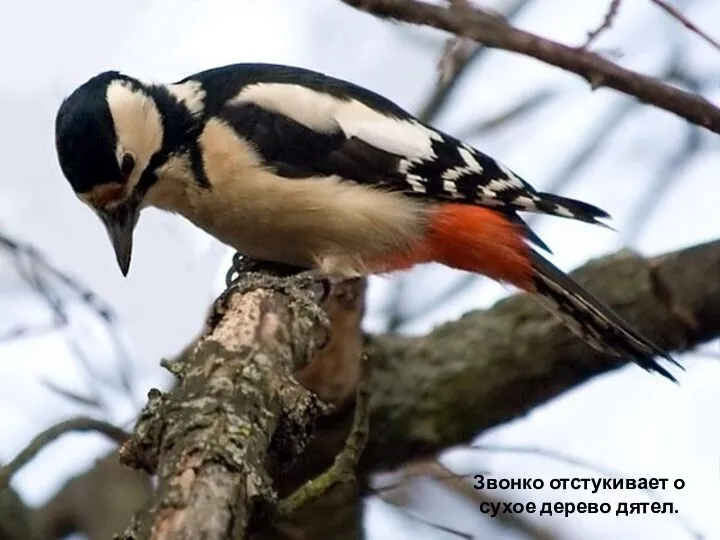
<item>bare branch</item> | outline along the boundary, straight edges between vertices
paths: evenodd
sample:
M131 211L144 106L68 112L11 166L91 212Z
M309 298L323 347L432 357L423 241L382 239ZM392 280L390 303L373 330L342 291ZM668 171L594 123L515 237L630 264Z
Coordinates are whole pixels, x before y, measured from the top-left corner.
M14 474L37 455L41 450L61 436L69 432L84 432L93 431L101 433L119 444L125 442L129 436L125 431L104 421L86 417L77 417L57 424L40 433L9 463L0 469L0 488L5 487Z
M105 327L115 351L118 380L100 374L88 358L77 341L71 338L66 339L67 346L80 366L88 382L93 402L104 403L103 393L97 382L112 388L117 388L132 396L131 379L132 363L123 343L116 331L116 316L112 308L92 291L75 279L49 263L33 246L22 243L0 233L0 247L8 251L20 276L28 286L33 291L45 302L52 316L51 323L40 327L28 328L20 325L0 335L0 342L10 340L34 336L43 331L56 331L67 327L70 322L67 311L67 302L60 291L65 290L71 297L87 307Z
M612 0L606 12L602 23L594 30L588 33L586 42L582 45L581 49L586 49L605 31L611 27L618 12L622 0Z
M704 97L676 88L653 77L641 74L621 67L592 52L562 44L513 27L502 17L478 8L463 9L462 15L447 7L415 0L340 0L347 4L380 17L434 27L475 40L488 46L519 53L574 73L586 79L594 89L608 87L634 97L641 101L676 114L690 122L706 128L720 134L720 110Z
M473 46L466 56L460 61L454 63L451 77L444 79L440 77L425 105L421 107L417 115L420 120L429 123L433 122L446 105L454 90L472 65L479 61L489 49L481 44ZM505 13L508 20L512 20L527 4L530 0L516 0ZM454 37L446 43L446 48L453 43ZM468 5L467 0L459 0L461 5ZM455 9L458 9L458 2L455 2ZM444 55L439 63L442 64Z
M321 346L332 347L332 339L327 340L327 319L318 302L334 295L332 289L324 299L315 281L307 277L283 278L254 273L241 275L216 303L208 320L204 334L184 361L164 363L180 380L179 385L166 395L154 390L131 437L120 451L121 462L159 475L159 487L151 504L126 531L125 538L204 538L209 539L244 538L250 524L262 526L275 507L275 489L267 469L269 463L283 472L304 449L317 418L329 409L298 383L293 374L306 367ZM338 317L337 321L350 326L343 335L360 330L348 317ZM335 285L330 289L363 286L363 280L352 280ZM341 295L350 303L355 293Z
M701 30L697 26L671 5L664 0L649 0L654 4L661 8L691 31L703 39L713 47L720 51L720 43Z
M488 133L518 119L523 116L528 114L557 96L557 92L547 88L541 88L516 103L512 106L488 118L482 120L476 124L459 132L458 137L470 137Z
M355 481L355 469L359 460L368 438L369 423L371 364L371 354L365 353L363 357L363 365L362 374L358 383L354 415L352 427L343 449L335 458L333 464L329 469L319 476L306 483L288 497L277 504L277 511L280 515L288 517L302 506L324 494L337 483Z
M501 301L489 310L466 315L459 320L442 326L420 338L389 336L373 338L378 353L373 401L372 430L365 457L374 467L393 468L411 459L421 457L464 442L475 434L513 419L590 378L626 364L596 353L579 341L549 313L527 296L520 295ZM625 251L592 262L572 275L647 336L669 350L686 350L720 335L720 281L708 277L720 275L720 240L649 259Z

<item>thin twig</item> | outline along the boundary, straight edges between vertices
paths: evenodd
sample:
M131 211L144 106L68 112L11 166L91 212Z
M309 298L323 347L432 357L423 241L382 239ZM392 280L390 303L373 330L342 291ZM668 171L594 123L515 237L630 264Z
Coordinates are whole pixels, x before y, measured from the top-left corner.
M464 64L466 64L476 46L473 41L463 38L455 37L449 39L446 43L440 60L438 64L438 85L443 87L447 86Z
M666 156L649 187L643 194L640 201L633 207L632 218L625 231L624 238L626 245L632 246L637 240L642 232L647 221L664 198L664 196L677 180L693 158L700 149L702 142L701 132L692 125L686 125L683 143L677 150ZM679 45L673 50L672 59L669 65L665 76L668 80L678 82L693 91L700 92L701 84L697 79L686 72L685 64L686 52L686 47Z
M99 399L97 395L84 395L80 393L64 387L56 383L49 379L41 378L40 383L52 392L76 404L101 411L106 412L108 408L106 404Z
M467 37L485 45L521 54L576 74L587 80L593 89L604 87L611 88L636 98L641 101L673 113L691 122L716 133L720 133L720 109L702 96L677 88L654 77L638 73L620 66L592 52L558 43L512 26L503 17L475 7L462 10L462 15L442 5L415 0L341 0L342 2L380 17L429 26Z
M558 95L558 91L547 88L541 88L514 104L510 107L490 117L481 120L477 124L458 132L458 137L462 139L472 137L483 134L486 135L490 132L501 127L505 126L509 123L516 120L521 117L530 113L540 106L545 104Z
M588 33L586 42L579 48L586 49L605 31L611 28L612 25L617 14L622 0L612 0L606 12L602 23L594 30Z
M14 474L36 456L41 450L61 436L69 432L82 432L93 431L101 433L121 445L130 436L125 431L107 422L87 417L78 417L61 422L47 429L36 436L32 440L12 461L0 469L0 489L6 486Z
M412 520L432 528L466 540L473 540L474 536L472 534L448 527L439 523L431 521L404 507L385 500L381 498L380 499L383 503L388 505L395 510L399 512L406 517Z
M632 219L627 226L624 233L625 244L632 247L638 240L647 222L664 199L667 192L680 178L682 174L700 149L702 140L699 130L692 126L687 124L684 141L677 150L666 157L656 176L644 193L640 200L635 206L632 213Z
M44 301L52 315L52 321L41 329L47 331L55 331L63 329L69 325L66 303L57 289L57 284L69 291L79 302L87 306L105 326L116 353L118 381L113 378L101 376L87 358L82 348L76 341L69 337L66 341L68 347L79 364L93 394L92 399L99 403L103 402L103 394L97 383L101 382L111 388L123 391L132 399L131 376L132 363L130 357L116 329L116 316L111 306L102 300L92 291L78 281L49 263L33 246L22 243L0 233L0 247L8 251L20 276L31 289ZM36 335L40 332L40 328L25 328L18 326L0 335L0 342Z
M42 278L43 273L56 279L74 293L97 313L100 318L108 322L114 321L115 315L111 307L99 299L96 294L71 277L51 265L40 255L36 249L29 245L22 244L0 233L0 246L8 250L18 261L25 257L27 261L28 267L20 271L21 275L32 288L36 290L46 298L53 308L57 308L59 299L53 294L49 294L46 282ZM60 316L65 318L63 312L53 309Z
M402 477L401 481L378 488L371 489L372 493L386 502L395 506L399 509L404 509L403 503L389 496L389 492L394 489L407 487L409 480L419 477L429 479L439 483L444 488L468 500L478 508L485 502L497 502L490 499L488 494L475 489L467 480L478 474L491 474L487 472L481 472L477 470L473 473L467 474L457 474L438 461L433 459L413 462L403 466L400 470ZM504 525L514 530L523 532L530 538L538 540L549 540L553 539L544 530L514 514L503 514L498 514L497 519ZM417 514L413 513L409 516L415 518Z
M391 504L392 507L410 519L432 528L466 540L473 540L474 536L472 534L463 532L459 530L429 520L422 517L406 508L388 503L385 504Z
M437 67L438 74L437 87L445 87L450 84L460 70L462 70L472 56L473 51L477 46L472 40L459 36L454 36L447 40L444 49L443 53ZM461 12L469 7L467 0L450 0L451 8Z
M331 467L315 478L307 482L286 498L277 504L277 513L283 516L288 516L307 503L321 496L337 483L355 481L355 468L365 447L368 436L370 412L371 353L365 351L361 360L362 365L360 378L358 382L355 409L352 426L344 447L336 457Z
M448 103L452 94L468 71L471 66L475 66L478 62L490 49L481 44L474 44L469 53L462 61L454 66L454 70L450 79L446 81L438 80L431 94L428 98L425 103L419 110L417 117L424 122L429 123L433 122ZM524 7L528 4L529 0L518 0L505 11L505 17L511 21L521 12Z
M371 486L369 488L373 495L382 497L383 494L402 487L410 480L424 478L428 477L440 482L444 482L454 480L468 480L478 474L483 474L490 475L489 471L478 472L477 470L470 473L455 473L441 465L446 470L442 473L438 472L429 473L428 469L422 466L425 462L412 462L403 466L400 470L400 474L401 478L395 481L383 484L379 486ZM432 461L440 466L439 462Z
M720 50L720 43L708 35L700 29L692 22L676 9L664 0L649 0L654 4L661 8L692 32L699 36L712 46L718 50Z

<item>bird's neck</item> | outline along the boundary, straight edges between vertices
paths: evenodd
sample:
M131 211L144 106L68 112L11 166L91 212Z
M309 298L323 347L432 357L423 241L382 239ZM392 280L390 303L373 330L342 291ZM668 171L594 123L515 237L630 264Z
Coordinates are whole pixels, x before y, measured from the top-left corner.
M191 191L196 191L199 187L194 175L189 151L182 151L178 147L178 151L171 153L162 165L155 170L156 181L149 189L144 201L146 205L187 216L191 209L190 202L192 198Z
M163 141L162 152L163 161L173 155L185 153L192 149L202 128L203 121L202 110L202 101L204 94L191 83L181 84L158 85L149 87L148 92L151 94L162 119Z

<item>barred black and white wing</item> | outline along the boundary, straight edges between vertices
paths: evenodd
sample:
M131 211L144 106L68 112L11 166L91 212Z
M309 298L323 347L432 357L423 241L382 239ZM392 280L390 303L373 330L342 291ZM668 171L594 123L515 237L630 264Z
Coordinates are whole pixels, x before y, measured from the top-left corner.
M211 108L230 123L240 135L253 143L268 165L274 167L279 174L297 178L320 175L337 175L352 181L381 185L413 195L486 206L510 214L520 211L536 212L594 223L609 216L606 212L589 204L552 194L539 192L508 168L469 145L420 122L394 103L364 88L308 70L263 64L243 64L200 73L182 82L199 81L215 106Z
M389 100L355 85L310 71L280 66L243 64L200 73L183 82L199 83L205 93L209 111L232 127L238 136L251 144L265 165L280 176L299 180L320 176L336 176L347 181L381 187L428 201L448 201L484 206L501 213L521 227L527 240L548 249L521 220L518 211L535 212L594 223L609 216L603 210L586 203L552 194L539 192L511 170L475 148L421 122ZM603 304L535 252L531 251L530 259L536 293L550 302L567 324L589 343L612 355L628 356L647 369L655 370L672 379L672 375L652 359L656 354L671 358L636 332Z

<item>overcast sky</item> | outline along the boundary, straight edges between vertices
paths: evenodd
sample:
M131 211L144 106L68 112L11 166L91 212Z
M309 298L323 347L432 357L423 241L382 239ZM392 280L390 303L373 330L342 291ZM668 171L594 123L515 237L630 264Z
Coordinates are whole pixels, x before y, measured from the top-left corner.
M242 61L265 61L300 65L345 78L383 93L410 110L418 110L434 84L435 67L444 39L441 33L380 22L331 0L126 0L116 5L88 0L42 1L15 2L0 20L0 50L5 51L0 79L0 151L4 165L0 180L0 231L37 248L54 266L83 283L111 306L118 316L116 337L85 306L71 302L69 328L3 344L0 355L0 461L7 461L39 430L83 410L47 389L44 380L82 394L99 391L108 408L102 416L119 423L131 421L150 387L168 383L158 359L171 356L192 339L219 287L227 250L177 217L147 210L138 227L131 276L121 278L101 223L72 196L57 167L53 146L53 117L61 99L94 73L115 68L139 77L169 82L201 69ZM554 260L566 270L626 245L650 255L719 237L720 145L716 136L693 129L672 115L639 106L609 90L591 92L581 79L510 53L493 51L473 68L437 124L499 158L539 188L562 186L564 193L607 208L619 233L558 219L536 220L536 229L556 253ZM631 366L596 379L513 423L485 434L483 442L556 449L632 477L684 478L686 489L661 493L706 538L720 538L720 439L713 413L720 408L718 342L704 347L706 354L684 354L688 369L679 388ZM625 65L652 74L664 74L671 62L701 80L704 95L720 102L720 54L645 0L624 2L613 28L595 46ZM410 284L413 294L402 296L401 314L421 313L401 328L417 334L473 308L488 306L510 291L484 280L475 280L449 303L435 310L423 306L467 275L428 266L406 275L372 281L367 328L381 331L387 323L387 300L399 281ZM69 435L46 450L15 478L14 485L29 502L42 503L66 480L112 446L96 435ZM537 517L561 538L688 539L677 515L614 516ZM607 0L534 0L515 21L522 27L576 46L602 19ZM499 476L542 477L597 476L590 471L519 454L468 455L457 452L446 461L464 471L489 470ZM16 325L39 327L48 320L47 307L25 288L8 258L0 259L0 335ZM411 538L423 531L439 538L444 536L376 501L368 505L371 538ZM431 504L417 501L430 518L473 534L486 526L484 518L433 491ZM544 105L490 133L472 128L543 89L552 96ZM523 500L645 501L645 493L546 492L502 495ZM717 35L720 7L716 0L677 3L688 16ZM120 364L130 370L134 394L130 398L115 385ZM561 173L586 145L592 156L567 179ZM80 346L102 382L88 377L71 345ZM507 8L511 0L484 3ZM118 339L127 347L124 354L114 346ZM654 209L638 228L646 208ZM696 150L686 161L687 145ZM660 201L653 208L648 193Z

